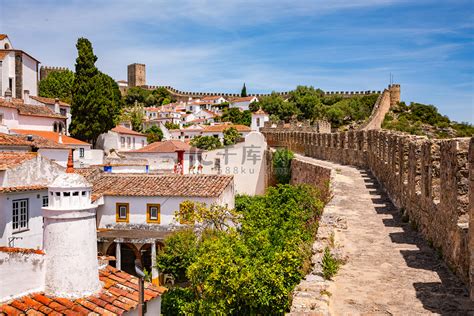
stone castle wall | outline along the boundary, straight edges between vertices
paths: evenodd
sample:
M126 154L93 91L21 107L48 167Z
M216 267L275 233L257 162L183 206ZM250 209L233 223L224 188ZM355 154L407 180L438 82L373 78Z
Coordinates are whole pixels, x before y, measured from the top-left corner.
M234 97L240 97L240 93L232 93L210 92L204 92L182 91L174 88L170 86L161 86L145 85L142 87L147 89L152 90L159 88L164 88L168 90L173 96L179 100L188 100L188 98L200 98L208 96L221 96L225 98ZM361 96L375 94L380 94L382 91L369 90L365 91L328 91L324 92L324 95L327 96L337 95L345 98L357 96ZM257 93L251 95L258 97L269 96L271 93ZM289 97L289 91L284 92L275 92L280 95L284 97Z
M411 222L430 243L442 253L444 260L460 278L468 284L474 285L474 232L469 233L469 218L474 217L474 172L473 168L474 144L473 138L464 138L445 140L430 140L424 137L407 135L384 131L352 131L341 133L321 133L278 127L271 128L267 126L260 131L266 136L268 145L272 147L286 147L296 152L307 156L370 169L387 192L394 204L408 216Z
M70 70L66 67L59 67L45 66L41 66L40 69L40 80L44 79L45 78L51 73L57 71L65 71Z

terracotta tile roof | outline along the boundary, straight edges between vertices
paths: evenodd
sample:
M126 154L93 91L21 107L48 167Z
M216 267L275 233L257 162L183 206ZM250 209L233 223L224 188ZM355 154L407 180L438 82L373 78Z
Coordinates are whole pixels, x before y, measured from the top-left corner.
M146 136L146 135L132 130L125 127L119 125L119 126L114 127L112 130L114 132L122 134L134 135L141 136Z
M62 143L59 143L59 133L51 131L28 130L16 129L12 129L10 130L18 134L27 135L32 135L48 139L48 140L53 141L58 144L69 145L85 145L90 146L90 144L86 142L76 139L66 135L62 135Z
M12 135L8 134L0 133L0 146L13 146L11 147L20 146L27 146L38 149L44 148L53 149L64 149L68 148L65 145L57 143L53 141L43 137L34 135L30 135L32 140L28 140L28 136L22 135Z
M251 101L256 97L254 96L248 96L246 97L239 97L232 100L232 103L239 102L246 102Z
M267 115L269 115L267 113L260 108L255 112L254 113L254 114Z
M46 190L48 189L46 185L27 185L29 186L25 186L7 187L0 187L0 193L11 193L15 192L34 191Z
M93 182L93 201L104 195L117 196L176 196L199 197L217 197L233 182L233 176L229 175L177 175L173 174L161 175L152 175L142 174L138 175L122 174L103 174Z
M155 142L148 145L142 148L137 150L129 151L127 153L133 152L144 153L173 153L179 150L189 151L193 148L190 145L178 140L166 140L168 141Z
M55 100L54 98L49 98L37 96L30 96L30 98L35 100L41 103L47 104L54 105L56 101ZM60 101L59 100L59 105L61 106L70 107L70 104Z
M6 170L17 166L28 160L29 160L33 159L37 157L37 153L33 152L0 152L0 170Z
M7 315L111 315L121 315L137 308L138 304L138 278L110 266L106 266L105 268L99 271L99 278L104 284L100 293L86 297L77 299L69 299L49 296L43 293L35 293L12 300L3 305L0 305L0 314L3 313ZM158 286L145 282L144 300L146 302L157 298L165 292L166 288Z
M223 96L217 95L213 96L207 96L202 98L202 100L216 100L222 97Z
M36 249L30 248L24 248L10 247L6 247L2 246L1 248L0 246L0 252L20 253L24 253L27 254L31 253L40 254L44 255L45 254L43 250Z
M88 182L92 182L100 176L103 172L100 168L96 167L90 167L86 168L74 168L74 173L80 174L81 175L85 177Z
M48 117L55 118L66 119L66 117L56 113L46 106L40 105L25 104L22 99L12 99L12 101L8 101L4 98L0 98L0 107L14 108L18 110L19 114L27 116L31 116Z
M23 137L1 133L0 134L0 145L5 146L32 146L31 142L28 141Z
M226 129L233 127L237 129L238 132L250 132L251 130L251 128L247 126L243 125L225 124L219 124L215 125L205 126L203 132L222 132Z
M8 35L6 34L0 34L0 40L2 40L8 37Z

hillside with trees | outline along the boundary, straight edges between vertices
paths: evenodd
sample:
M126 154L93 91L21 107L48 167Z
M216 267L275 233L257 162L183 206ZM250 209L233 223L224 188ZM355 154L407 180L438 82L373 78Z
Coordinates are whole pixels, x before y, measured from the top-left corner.
M349 98L344 98L341 96L326 96L322 90L306 86L298 86L295 90L291 91L287 99L274 92L271 95L262 97L259 101L250 107L251 111L256 111L260 108L270 114L272 121L283 121L287 122L292 119L303 120L308 120L312 122L319 120L328 120L333 128L338 128L350 125L355 126L362 124L370 115L378 97L378 94L362 96L356 96Z
M403 132L416 135L423 135L432 138L470 137L474 136L474 126L466 122L459 123L451 120L446 116L441 115L435 106L412 102L410 105L406 105L405 102L400 102L397 106L391 109L386 115L381 128Z

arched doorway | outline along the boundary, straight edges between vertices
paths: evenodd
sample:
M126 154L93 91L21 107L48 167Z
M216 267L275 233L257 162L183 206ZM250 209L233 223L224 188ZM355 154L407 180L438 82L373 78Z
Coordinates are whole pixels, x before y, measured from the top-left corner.
M141 259L140 254L137 249L133 244L127 243L121 243L121 270L133 275L136 275L135 270L135 259ZM116 257L116 249L117 245L114 241L108 248L107 251L107 255ZM116 261L110 263L112 266L117 267Z

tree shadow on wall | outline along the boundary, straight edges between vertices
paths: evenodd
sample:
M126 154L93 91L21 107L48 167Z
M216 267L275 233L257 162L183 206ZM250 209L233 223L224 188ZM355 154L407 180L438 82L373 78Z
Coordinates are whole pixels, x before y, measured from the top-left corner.
M385 193L378 184L377 179L368 171L363 170L361 174L364 179L365 184L373 198L372 199L373 203L377 205L375 209L378 214L385 215L391 215L391 218L383 218L382 221L386 227L400 227L403 231L390 234L391 242L399 244L409 244L417 246L418 250L399 250L409 268L420 269L432 271L438 275L440 282L414 282L413 286L415 289L417 297L427 311L443 315L474 315L474 304L469 298L469 294L465 285L448 268L436 252L422 237L419 233L412 228L410 224L403 221L400 211L396 208Z

